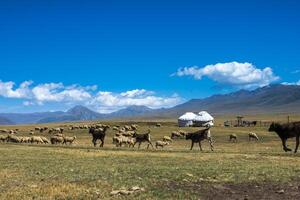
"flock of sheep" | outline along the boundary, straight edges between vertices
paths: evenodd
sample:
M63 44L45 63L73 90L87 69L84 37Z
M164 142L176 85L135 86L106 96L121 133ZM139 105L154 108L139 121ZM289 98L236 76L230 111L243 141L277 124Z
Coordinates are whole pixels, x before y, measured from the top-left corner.
M148 129L147 133L141 134L137 134L138 125L134 124L132 125L126 125L122 127L118 126L113 126L113 130L117 132L113 138L113 144L115 144L117 148L118 147L126 146L130 147L134 147L137 143L139 144L138 148L140 148L141 143L146 142L148 143L147 149L150 145L153 147L151 139L150 129ZM166 146L170 145L170 144L173 140L171 139L175 137L176 136L173 137L173 133L178 132L174 131L176 132L172 132L171 137L169 136L163 136L161 140L157 140L155 143L155 148L163 148ZM161 127L161 124L157 124L156 127ZM183 130L181 133L186 134ZM180 137L182 137L179 132Z
M63 134L64 128L57 128L39 127L35 127L35 129L34 130L30 130L29 135L33 135L36 133L33 131L39 131L37 132L42 133L48 130L48 133L51 134L50 139L44 136L17 136L19 129L11 130L2 129L1 128L0 133L7 133L7 135L0 135L0 142L21 143L30 143L35 144L33 143L40 144L73 144L76 139L76 136L66 136Z
M22 143L51 144L72 144L76 141L76 136L67 136L63 134L66 127L69 130L84 129L88 130L88 133L92 135L92 143L96 146L99 139L101 142L99 147L104 147L106 132L110 127L109 125L97 124L90 125L65 125L64 128L60 127L56 128L40 127L36 127L28 132L30 136L17 136L20 129L14 129L10 130L4 129L0 129L0 133L5 133L0 135L0 142ZM112 143L117 147L127 146L128 147L134 147L137 143L139 148L142 143L148 143L147 149L150 146L154 147L151 140L151 132L150 128L146 133L137 133L138 129L138 124L131 124L133 125L115 126L112 129L116 132L112 139ZM163 148L171 144L174 139L184 139L192 141L191 148L192 150L194 143L198 143L201 150L201 141L208 140L212 151L213 151L213 141L210 135L210 127L190 133L188 133L182 130L171 132L171 136L165 136L155 142L155 148ZM293 122L284 124L274 123L270 124L269 132L276 132L282 141L283 149L285 151L291 151L291 149L287 147L286 142L288 138L296 137L296 146L295 151L296 153L300 142L299 140L300 136L300 122ZM254 140L258 141L259 137L256 133L250 132L248 135L249 141ZM229 141L236 142L238 138L236 134L229 134ZM49 139L44 136L35 136L36 131L41 134L46 132L50 135ZM161 124L156 124L156 127L161 127Z
M43 144L72 144L76 141L76 136L65 136L64 133L65 128L60 127L56 128L50 128L46 127L35 127L34 130L30 130L29 134L33 136L15 136L19 131L18 129L12 130L0 129L0 133L8 133L8 135L0 135L0 142ZM112 143L117 147L123 147L125 146L134 148L137 143L139 149L142 143L148 143L147 150L151 145L153 149L154 147L152 144L151 138L150 129L145 133L137 133L138 127L140 127L136 124L129 125L119 126L115 126L111 129L116 132L112 139ZM206 129L194 132L195 133L187 133L186 131L180 130L171 132L171 136L164 136L159 140L155 141L155 148L163 148L171 144L174 139L183 139L192 140L192 144L191 149L193 148L194 143L198 143L201 150L201 142L205 139L209 140L211 146L211 150L213 150L213 143L211 139L207 137L207 132L210 128L206 128ZM111 127L103 124L93 124L91 125L70 125L66 128L71 131L81 129L87 129L92 136L92 142L96 147L97 143L97 140L101 140L100 147L103 147L106 134L106 131ZM43 136L34 136L35 132L46 133L50 134L50 138ZM237 142L237 135L232 133L229 137L229 140L232 141ZM258 140L258 136L254 133L249 133L249 140L253 139ZM156 124L155 127L161 127L161 124Z

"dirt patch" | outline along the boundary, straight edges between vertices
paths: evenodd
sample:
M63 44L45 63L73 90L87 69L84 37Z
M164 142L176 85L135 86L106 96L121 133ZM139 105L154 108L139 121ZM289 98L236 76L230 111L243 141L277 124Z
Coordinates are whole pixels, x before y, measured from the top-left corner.
M281 199L289 200L300 199L300 181L292 181L289 183L282 183L266 182L258 183L254 182L250 183L242 183L238 184L232 183L223 183L225 184L206 182L202 181L198 182L189 182L186 181L182 182L170 182L166 183L167 187L171 190L185 190L194 194L199 195L200 199L212 200L230 200L235 199L254 200L258 199L265 200L283 200Z

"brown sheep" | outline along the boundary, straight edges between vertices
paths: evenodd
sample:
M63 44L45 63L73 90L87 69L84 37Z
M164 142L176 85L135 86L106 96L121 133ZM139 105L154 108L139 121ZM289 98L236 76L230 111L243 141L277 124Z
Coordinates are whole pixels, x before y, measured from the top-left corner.
M50 138L51 144L62 144L64 142L64 138L63 137L53 136Z

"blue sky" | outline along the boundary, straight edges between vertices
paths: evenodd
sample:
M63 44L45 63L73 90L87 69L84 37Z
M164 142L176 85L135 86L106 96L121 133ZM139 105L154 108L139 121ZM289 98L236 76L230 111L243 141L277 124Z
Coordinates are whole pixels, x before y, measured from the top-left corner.
M26 112L52 110L64 110L76 104L82 104L101 112L110 112L131 105L146 105L154 108L169 107L193 98L202 98L218 93L225 93L243 88L252 89L271 83L285 83L296 84L300 79L300 37L300 2L295 0L252 1L223 1L219 0L205 1L129 1L64 1L17 1L0 1L0 112ZM26 81L23 90L20 85Z

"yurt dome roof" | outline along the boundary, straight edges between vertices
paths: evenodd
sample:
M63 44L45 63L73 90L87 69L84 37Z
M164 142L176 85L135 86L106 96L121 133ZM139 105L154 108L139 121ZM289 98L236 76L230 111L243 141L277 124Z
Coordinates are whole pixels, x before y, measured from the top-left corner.
M202 121L204 122L213 121L214 119L209 113L205 111L202 111L198 113L194 119L196 121Z
M191 112L188 112L178 118L181 120L194 120L195 118L196 116L197 118L197 115Z

